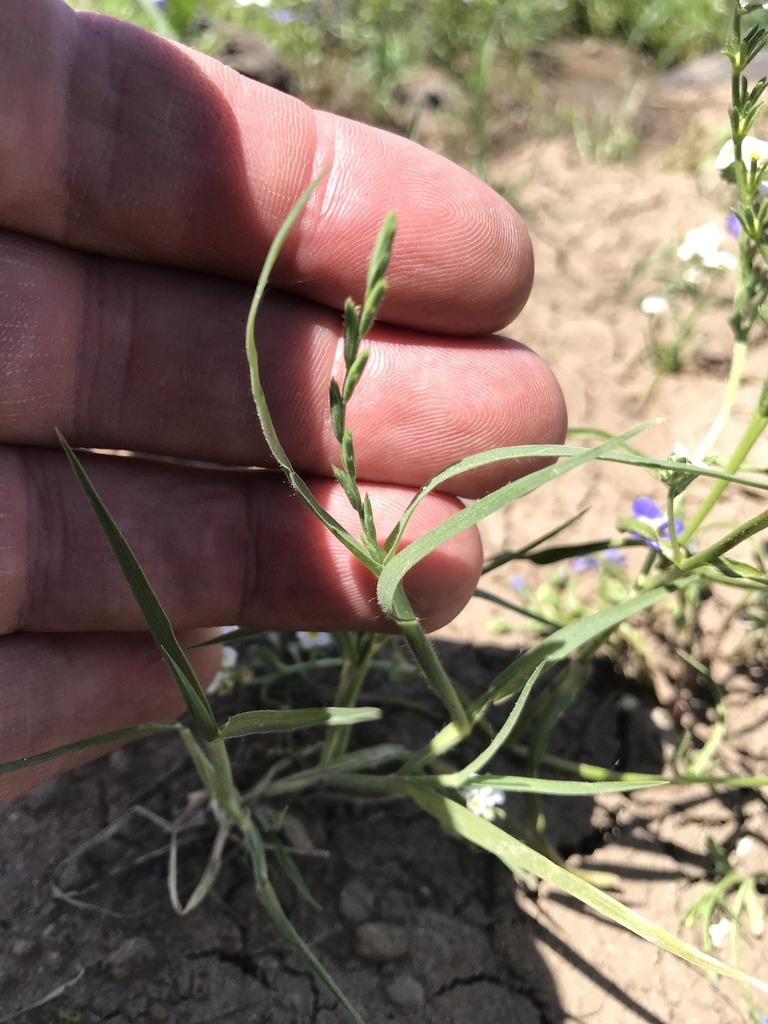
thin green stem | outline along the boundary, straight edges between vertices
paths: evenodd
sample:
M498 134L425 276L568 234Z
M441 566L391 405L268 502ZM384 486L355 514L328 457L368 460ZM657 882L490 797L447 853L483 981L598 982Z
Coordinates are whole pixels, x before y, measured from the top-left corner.
M716 417L698 448L694 457L699 461L703 461L720 435L729 418L735 402L743 376L746 363L747 345L746 338L736 337L734 343L728 377L720 409Z
M272 242L261 272L249 311L246 326L246 352L249 366L252 395L264 436L275 460L288 479L292 487L321 522L348 550L372 571L376 571L376 562L365 548L333 517L321 506L294 468L277 435L260 380L258 354L255 341L255 326L257 313L266 290L269 277L287 236L313 192L325 175L324 170L302 194Z
M747 231L743 229L739 238L739 255L732 316L730 322L734 338L734 343L729 374L720 410L696 453L696 458L701 462L708 455L712 446L720 435L731 414L744 372L749 332L755 317L745 317L749 302L749 283L753 275L753 262L755 246ZM740 115L742 71L742 30L741 15L738 5L734 4L732 28L733 34L732 48L739 57L732 62L731 83L731 125L734 150L734 168L737 185L739 206L742 213L748 202L747 172L743 161L742 144L744 133Z
M682 551L679 539L675 527L675 496L673 487L668 487L667 492L666 511L667 517L667 521L672 560L675 564L679 564L682 558Z
M695 570L715 562L725 553L768 527L768 511L764 511L746 522L737 527L724 537L703 550L685 559L678 565L672 565L654 581L654 585L663 587L674 586Z
M411 620L398 621L398 625L415 658L451 717L452 724L463 737L469 732L471 726L463 704L452 682L445 671L431 643L418 619L414 616ZM407 601L403 592L401 600Z
M768 425L768 420L762 399L755 408L741 438L723 467L725 473L734 474L739 470L757 441ZM712 510L727 487L730 481L721 479L716 481L699 507L690 518L680 539L680 543L685 545ZM762 388L765 393L768 383Z
M351 649L344 654L339 683L334 699L334 707L354 707L357 701L373 658L384 639L372 635L361 651L358 642L350 645ZM340 726L333 729L327 729L320 757L320 765L325 766L347 752L352 729L348 726Z

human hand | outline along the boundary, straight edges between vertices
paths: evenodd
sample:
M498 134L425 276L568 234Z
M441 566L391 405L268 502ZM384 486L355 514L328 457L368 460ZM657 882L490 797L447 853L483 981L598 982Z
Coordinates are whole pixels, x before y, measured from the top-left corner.
M179 713L182 705L102 533L55 441L56 426L76 447L120 449L235 466L269 464L250 396L243 337L252 287L272 238L304 186L325 166L331 167L283 249L257 328L262 376L278 433L290 457L331 513L355 531L354 516L329 471L336 454L327 410L327 383L340 364L340 307L347 295L361 298L369 252L386 212L397 209L398 227L383 318L370 335L371 360L350 409L359 474L385 534L417 487L457 458L491 447L561 440L566 422L560 391L546 366L521 345L486 336L512 319L527 298L532 276L531 248L518 217L500 197L462 170L404 139L322 112L236 75L216 62L123 23L73 11L61 0L4 0L0 9L0 332L3 356L0 378L0 763L95 734ZM204 627L228 621L275 629L384 629L374 598L375 582L321 527L276 474L206 469L132 458L84 456L87 471L136 553L185 645L207 636ZM477 533L467 532L419 564L408 577L409 596L429 629L448 621L469 600L482 559ZM80 760L83 755L0 777L1 800ZM436 493L421 505L410 538L455 512L456 498ZM515 467L495 465L458 483L459 493L475 496L506 481ZM191 658L203 681L216 671L218 649L202 649Z

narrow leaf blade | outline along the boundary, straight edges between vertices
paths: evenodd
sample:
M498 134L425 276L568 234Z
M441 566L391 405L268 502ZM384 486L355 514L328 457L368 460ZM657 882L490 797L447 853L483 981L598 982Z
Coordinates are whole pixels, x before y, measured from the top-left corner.
M244 712L231 717L221 728L220 735L224 740L251 735L284 732L291 732L298 729L320 726L347 726L380 719L382 715L381 709L373 707L330 707L320 708L281 710L260 710Z
M167 616L131 549L92 484L76 455L61 433L57 430L57 435L78 481L94 511L101 527L118 561L155 642L172 670L176 682L199 729L206 739L213 739L217 734L216 723L206 697L182 648L177 639ZM190 703L188 698L193 692L194 700ZM184 681L184 687L178 682L181 677Z

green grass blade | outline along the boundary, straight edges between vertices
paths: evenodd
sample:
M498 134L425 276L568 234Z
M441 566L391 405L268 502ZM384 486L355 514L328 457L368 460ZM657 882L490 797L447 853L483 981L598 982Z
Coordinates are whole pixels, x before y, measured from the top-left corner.
M249 311L246 326L246 352L250 373L251 391L263 434L273 456L293 488L312 512L335 537L362 562L373 571L376 565L367 550L333 517L319 504L310 490L294 468L277 435L260 378L258 354L255 339L256 317L267 287L269 278L287 236L313 193L327 173L327 167L304 191L295 204L272 242L260 274Z
M534 668L534 669L522 690L512 710L501 728L485 750L461 771L455 774L455 786L461 786L473 775L478 775L484 767L506 744L524 709L533 687L544 669L546 663L542 662Z
M206 740L210 742L218 736L218 726L216 722L210 705L204 692L190 666L189 673L185 673L165 647L161 645L160 650L182 695L187 708L201 733Z
M269 878L266 855L262 838L255 823L251 822L250 827L244 838L250 854L259 899L277 927L296 952L307 964L315 975L329 990L347 1012L356 1024L366 1024L314 953L298 933L284 911Z
M415 564L442 544L512 501L565 474L604 455L612 448L645 429L647 425L641 425L593 449L577 449L578 455L565 446L524 446L523 450L560 456L569 453L567 458L503 486L458 512L398 552L396 548L402 538L404 527L419 502L441 482L470 469L511 458L518 458L521 448L498 449L462 460L439 474L423 487L410 504L386 544L389 555L381 572L377 589L378 600L383 612L396 621L399 617L399 608L396 599L398 588L404 576Z
M512 870L528 872L549 882L589 907L644 939L705 971L719 974L768 993L768 984L752 977L702 952L626 907L614 898L558 865L483 818L474 814L462 805L424 787L411 785L408 789L409 794L418 805L442 824L456 832L475 845L493 854Z
M83 489L112 548L155 642L162 653L181 692L190 713L204 738L210 741L218 736L218 728L204 692L183 650L178 641L168 618L136 558L89 479L76 455L61 433L57 429L57 435L78 481Z
M529 445L495 449L463 459L442 471L421 488L409 504L399 522L386 541L386 551L395 552L402 539L407 524L419 503L432 491L448 480L462 473L498 462L543 457L567 460L535 472L480 499L464 511L474 509L483 503L492 504L493 496L505 492L507 497L495 507L500 507L579 466L594 460L609 462L650 470L664 470L681 473L681 464L670 460L613 451L614 447L621 446L624 439L648 428L651 424L643 424L594 448L587 448L564 445ZM768 480L731 474L711 466L701 467L692 467L692 474L761 490L768 490ZM580 517L581 512L571 520L523 549L526 553ZM514 557L523 556L504 554L484 567L483 572L488 572ZM391 553L387 565L399 556Z
M671 780L660 777L638 781L613 780L602 782L591 782L548 779L537 777L527 777L484 775L476 775L470 779L462 772L453 774L430 777L429 782L449 788L456 788L465 786L478 787L491 787L511 792L518 792L542 795L575 796L591 797L603 793L624 792L671 785Z
M630 541L625 544L617 545L608 538L600 540L578 544L563 545L539 550L519 557L523 560L539 565L549 565L561 561L600 553L608 549L615 550L625 547L634 547L643 545L643 541Z
M524 558L544 543L565 530L583 517L589 509L584 508L552 529L546 532L516 551L507 551L493 557L484 564L481 574L485 574L511 561Z
M320 708L281 710L259 710L245 712L231 717L220 729L220 737L226 740L250 735L283 732L291 732L297 729L319 726L347 726L379 719L383 716L381 709L373 707L330 707Z
M52 748L48 751L0 764L0 775L39 765L66 755L93 747L132 741L170 731L180 731L182 727L177 721L160 721L137 726L123 728L71 743Z
M570 623L537 644L500 673L491 685L483 700L499 702L517 692L539 664L562 660L575 650L604 633L609 632L628 618L650 606L669 594L668 588L658 587L640 593L580 620Z
M487 601L514 613L518 614L547 628L553 631L558 628L559 623L532 612L526 608L508 601L482 589L475 589L473 596Z

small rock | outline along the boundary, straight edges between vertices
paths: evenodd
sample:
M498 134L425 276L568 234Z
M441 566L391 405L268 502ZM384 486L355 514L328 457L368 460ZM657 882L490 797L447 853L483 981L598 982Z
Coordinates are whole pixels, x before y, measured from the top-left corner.
M360 957L379 963L386 963L398 959L407 953L409 944L407 930L401 926L384 922L371 922L358 926L355 937L355 950Z
M12 956L19 958L26 957L36 949L36 944L35 940L28 938L18 938L11 941L9 947L9 951Z
M130 770L133 764L133 755L131 751L125 748L121 748L112 752L108 756L108 760L110 769L119 774L125 774Z
M340 915L346 920L353 923L361 923L369 919L374 906L374 895L362 882L355 880L346 885L342 890L340 897Z
M63 960L62 952L52 949L45 952L43 959L45 966L49 969L54 971L61 967Z
M156 958L156 949L145 936L127 938L106 960L113 977L117 979L124 978L139 972Z
M424 988L420 982L408 974L398 974L386 988L387 995L394 1004L403 1008L414 1010L423 1008L425 1001L425 993Z
M75 893L83 891L97 879L97 870L93 865L86 862L83 858L78 857L66 862L58 874L57 883L61 890L67 893Z
M281 966L279 961L275 956L268 955L259 959L258 964L258 972L259 978L266 985L271 988L274 984L281 972Z
M149 1005L149 1016L154 1021L163 1022L167 1020L169 1015L167 1007L161 1003L154 1002Z

